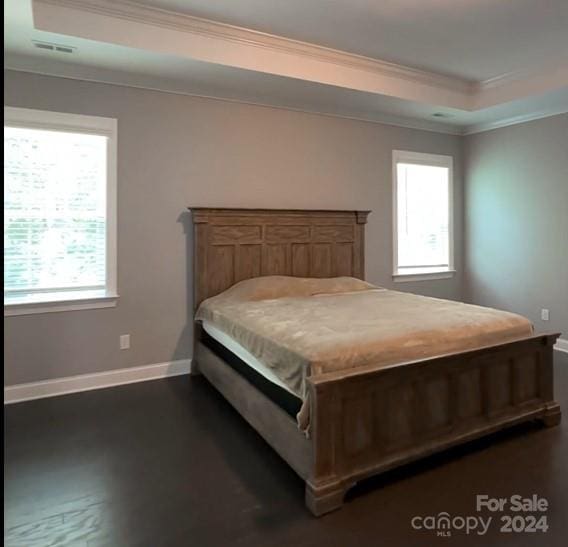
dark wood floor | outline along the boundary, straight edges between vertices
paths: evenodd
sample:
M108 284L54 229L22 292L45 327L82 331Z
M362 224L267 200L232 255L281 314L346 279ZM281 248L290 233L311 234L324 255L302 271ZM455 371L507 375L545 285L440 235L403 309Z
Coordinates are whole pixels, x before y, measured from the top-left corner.
M375 546L456 545L567 546L568 526L568 415L559 428L526 427L446 453L360 484L350 494L343 510L315 520L303 506L303 483L202 378L180 377L7 406L5 416L5 545L27 547L54 545L165 546ZM516 494L545 496L550 504L548 533L500 533L496 523L485 537L455 533L449 538L438 538L430 533L412 530L410 522L415 515L436 515L443 510L453 515L475 515L475 494L506 497ZM568 354L556 353L556 396L566 413L568 398Z

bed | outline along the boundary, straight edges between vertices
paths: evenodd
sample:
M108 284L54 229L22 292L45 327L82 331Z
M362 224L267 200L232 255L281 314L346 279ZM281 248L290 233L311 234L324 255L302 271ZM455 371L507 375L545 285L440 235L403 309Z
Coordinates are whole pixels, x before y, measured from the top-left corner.
M364 232L368 211L259 210L191 208L194 227L195 348L191 374L203 374L306 482L306 505L317 516L341 507L346 491L359 480L447 448L526 421L538 420L548 427L560 423L560 406L553 401L552 351L558 334L534 334L526 319L486 308L468 309L465 305L384 290L364 282ZM376 310L386 310L393 319L399 310L416 310L409 332L399 329L380 340L373 336L373 324L382 318ZM447 322L437 332L424 324L428 315ZM342 323L353 326L354 342L340 331ZM303 317L302 339L293 331ZM282 362L289 364L285 370L276 366ZM310 338L319 342L310 347Z

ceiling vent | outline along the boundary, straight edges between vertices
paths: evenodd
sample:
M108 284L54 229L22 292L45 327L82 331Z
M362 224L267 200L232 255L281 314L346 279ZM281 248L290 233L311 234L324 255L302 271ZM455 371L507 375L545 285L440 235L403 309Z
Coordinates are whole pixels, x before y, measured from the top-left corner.
M67 53L69 54L74 53L77 48L76 47L58 44L46 42L37 41L33 40L32 42L34 46L39 49L56 52L63 53Z

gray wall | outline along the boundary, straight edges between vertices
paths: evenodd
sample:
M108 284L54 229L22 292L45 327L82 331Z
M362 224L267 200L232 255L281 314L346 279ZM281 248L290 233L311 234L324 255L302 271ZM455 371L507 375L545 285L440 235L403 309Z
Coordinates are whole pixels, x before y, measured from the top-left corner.
M466 263L465 296L471 302L518 312L530 318L539 331L563 331L563 338L568 338L568 113L548 118L467 137L465 145L466 155ZM539 313L542 308L550 309L550 322L542 322Z
M446 298L462 298L462 138L397 127L262 107L7 71L5 75L5 105L118 118L118 277L120 298L118 308L11 317L5 321L5 384L11 384L181 359L191 355L191 276L189 260L188 216L184 212L187 205L240 207L373 209L367 228L367 279L392 288L391 151L397 149L454 155L455 161L456 254L457 276L451 280L396 284L396 288ZM127 332L132 335L131 350L119 351L118 336Z

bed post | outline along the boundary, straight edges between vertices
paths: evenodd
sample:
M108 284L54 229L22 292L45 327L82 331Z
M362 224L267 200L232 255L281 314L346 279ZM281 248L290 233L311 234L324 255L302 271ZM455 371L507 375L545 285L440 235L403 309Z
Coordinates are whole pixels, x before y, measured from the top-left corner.
M337 444L341 440L336 438L336 421L342 419L339 399L334 385L328 384L315 385L308 380L310 395L310 432L314 456L312 472L306 481L305 492L305 501L308 508L316 517L341 508L347 490L354 485L354 481L347 484L336 473L336 450Z
M541 391L549 402L544 413L540 421L545 427L552 427L558 425L561 421L561 412L560 405L554 401L553 384L553 361L554 347L559 335L550 335L543 338L542 343L544 347L541 350L542 367L541 378Z
M358 270L355 276L363 280L366 280L365 263L365 227L369 213L369 211L356 211L356 225L357 235L356 239L357 243L357 247L355 250L355 259Z
M192 210L194 247L193 266L194 295L193 310L196 311L199 305L207 296L207 257L208 235L209 228L207 215L201 214L199 210ZM202 336L202 328L200 323L194 321L193 337L195 349ZM200 375L199 365L197 359L193 358L191 365L191 375L196 376Z

